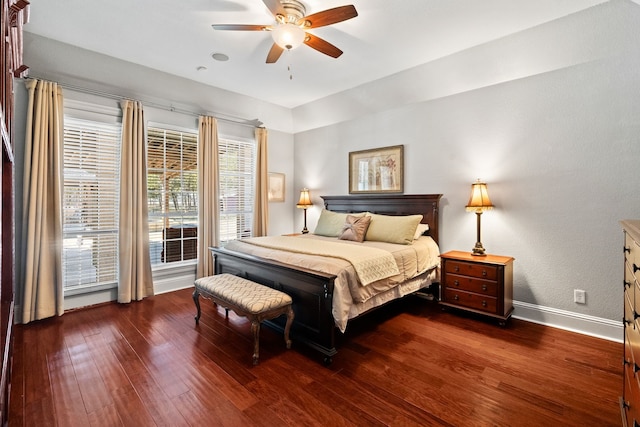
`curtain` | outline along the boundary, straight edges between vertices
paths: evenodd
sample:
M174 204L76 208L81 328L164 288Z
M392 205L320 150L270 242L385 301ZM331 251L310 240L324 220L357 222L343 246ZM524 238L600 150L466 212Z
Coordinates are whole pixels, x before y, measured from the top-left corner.
M263 128L257 128L255 133L257 144L257 148L255 192L255 198L252 236L266 236L268 223L268 177L267 154L267 130Z
M22 324L36 320L63 314L64 306L62 263L62 196L63 156L63 101L62 90L56 83L36 80L27 80L25 84L28 91L28 104L25 143L23 222L23 235L25 239L23 256L24 264L24 284L22 296Z
M143 112L141 102L125 100L120 103L123 113L120 183L119 236L119 269L118 302L127 304L133 300L139 300L154 294L149 248L148 206L147 201L147 170L146 149Z
M198 188L198 257L196 278L206 277L214 274L213 258L208 247L219 245L219 213L220 209L219 198L219 149L218 144L217 121L214 117L199 116L199 125L198 156L197 162Z

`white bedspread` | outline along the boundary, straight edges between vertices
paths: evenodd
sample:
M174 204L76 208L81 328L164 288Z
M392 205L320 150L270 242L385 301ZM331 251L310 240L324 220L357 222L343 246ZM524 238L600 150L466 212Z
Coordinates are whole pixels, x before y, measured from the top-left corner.
M311 234L293 237L281 236L285 239L312 239L316 241L324 240L357 247L367 246L384 250L392 254L398 268L399 274L369 284L365 286L361 284L353 266L345 259L278 250L247 243L242 240L229 242L225 247L230 250L254 255L259 257L326 273L336 275L332 304L333 315L336 325L343 333L346 329L348 319L355 317L365 311L391 299L402 296L430 283L435 278L435 270L439 265L439 248L432 238L423 236L410 245L403 245L380 242L366 241L362 243L340 240L336 238L318 236ZM425 274L432 271L434 274Z
M364 286L374 282L394 276L400 273L392 253L386 250L365 245L358 246L341 244L342 241L337 239L325 240L302 238L293 239L288 236L269 236L244 239L243 242L272 249L305 254L338 258L348 261L354 269L358 277L359 282Z

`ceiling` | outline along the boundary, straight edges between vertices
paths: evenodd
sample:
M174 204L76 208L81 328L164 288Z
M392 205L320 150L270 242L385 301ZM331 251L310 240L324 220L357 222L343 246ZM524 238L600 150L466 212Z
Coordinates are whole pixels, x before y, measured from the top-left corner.
M309 31L342 49L345 53L335 60L304 45L289 52L285 51L276 64L266 64L265 59L273 41L268 32L218 31L212 29L211 24L274 24L274 18L261 0L120 0L98 1L76 0L30 0L30 22L24 27L25 31L220 88L247 95L285 107L292 108L451 54L545 23L607 1L601 0L303 0L308 14L347 4L354 4L360 16L347 21ZM212 59L212 53L223 53L230 58L223 63Z

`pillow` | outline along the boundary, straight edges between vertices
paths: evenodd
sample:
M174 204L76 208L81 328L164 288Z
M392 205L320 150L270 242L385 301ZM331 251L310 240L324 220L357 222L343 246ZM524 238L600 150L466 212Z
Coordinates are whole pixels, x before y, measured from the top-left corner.
M371 221L364 240L379 241L400 244L412 244L417 227L423 217L422 215L396 216L390 216L368 213L371 217Z
M430 225L426 224L419 223L417 226L416 231L414 235L414 240L416 240L420 238L425 232L429 230L429 226Z
M371 221L371 217L367 216L361 216L359 217L351 215L348 215L340 236L339 235L339 239L344 240L348 240L358 242L363 242L364 239Z
M314 234L328 237L338 237L341 235L343 227L344 226L348 215L359 217L364 216L364 213L357 213L351 214L343 213L339 213L323 209L320 215L318 222L314 231Z

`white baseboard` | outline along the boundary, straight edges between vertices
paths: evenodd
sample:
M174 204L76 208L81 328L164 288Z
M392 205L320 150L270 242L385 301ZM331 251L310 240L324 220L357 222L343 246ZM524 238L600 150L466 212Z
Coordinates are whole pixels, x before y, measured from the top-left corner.
M616 321L533 304L518 301L514 301L514 318L535 323L622 343L624 331L622 321ZM87 306L104 302L117 300L117 290L112 289L88 295L81 295L65 298L65 310ZM155 294L161 294L187 288L192 287L195 279L195 274L187 274L176 277L165 278L154 281Z
M624 331L622 321L616 321L577 313L523 302L514 301L514 318L574 332L608 340L622 343Z

